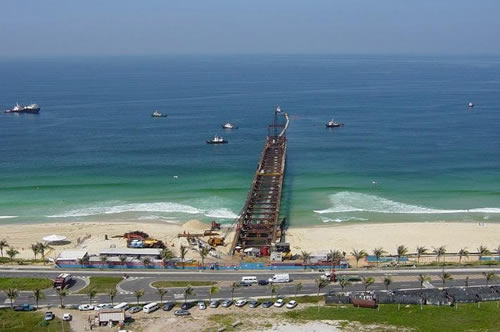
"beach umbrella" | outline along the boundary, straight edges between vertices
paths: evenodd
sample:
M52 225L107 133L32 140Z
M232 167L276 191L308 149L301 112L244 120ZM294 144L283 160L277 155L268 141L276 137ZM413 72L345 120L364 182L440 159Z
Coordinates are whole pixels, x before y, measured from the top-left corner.
M50 235L43 238L44 241L49 242L60 242L66 240L67 237L65 236L58 235L52 234L54 235Z

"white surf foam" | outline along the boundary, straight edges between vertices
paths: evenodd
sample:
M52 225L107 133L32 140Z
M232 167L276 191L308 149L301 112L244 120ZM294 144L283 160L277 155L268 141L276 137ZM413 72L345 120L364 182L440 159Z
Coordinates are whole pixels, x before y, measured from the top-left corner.
M463 209L436 209L403 203L380 197L374 195L352 192L340 192L329 196L332 207L322 210L315 210L314 212L321 214L335 213L356 212L372 212L392 214L442 214L465 213L500 213L500 208L485 208Z
M338 223L352 221L366 221L369 219L354 217L348 217L330 218L321 217L323 223L337 222Z
M19 216L0 216L0 219L7 219L16 218Z
M229 219L234 219L238 217L238 215L237 215L228 209L224 208L222 208L218 209L208 210L205 215L208 217L214 218Z

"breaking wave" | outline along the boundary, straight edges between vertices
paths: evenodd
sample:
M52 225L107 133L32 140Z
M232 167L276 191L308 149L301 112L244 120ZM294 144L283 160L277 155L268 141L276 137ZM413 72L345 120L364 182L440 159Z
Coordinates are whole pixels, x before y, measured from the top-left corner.
M0 216L0 219L7 219L16 218L19 216Z
M468 213L500 213L500 208L484 208L462 209L436 209L403 203L380 197L373 195L351 192L341 192L330 195L329 199L332 205L331 207L323 210L315 210L314 212L321 214L335 213L358 212L372 212L392 214L445 214Z

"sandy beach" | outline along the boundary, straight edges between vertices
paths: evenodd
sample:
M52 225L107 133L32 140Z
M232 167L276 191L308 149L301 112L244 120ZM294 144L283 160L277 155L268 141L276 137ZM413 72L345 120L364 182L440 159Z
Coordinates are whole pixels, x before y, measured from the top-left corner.
M430 222L428 223L389 223L342 225L315 227L290 227L287 232L287 241L291 243L292 251L299 254L302 250L314 252L336 249L349 253L353 249L364 249L369 253L376 247L382 247L390 254L394 254L397 246L402 244L408 247L410 252L414 252L416 246L425 246L430 249L434 247L445 246L448 252L456 252L462 248L466 248L473 253L482 244L493 250L500 244L500 224L494 223L443 223ZM184 238L178 238L177 234L185 232L200 233L210 226L194 219L182 224L176 224L160 222L80 222L63 223L29 224L18 225L14 224L0 225L1 238L7 240L9 244L19 250L18 258L32 258L31 244L41 241L42 237L53 234L63 235L67 237L70 243L60 246L55 246L46 256L54 259L61 250L72 248L85 248L92 254L97 254L100 250L114 246L125 247L125 239L112 237L128 231L139 230L149 233L151 237L163 240L177 255L180 244L188 244ZM199 255L195 252L189 252L188 258L199 259ZM78 238L85 240L78 244ZM227 239L232 239L231 233ZM110 239L105 241L105 235ZM220 252L224 250L219 247Z

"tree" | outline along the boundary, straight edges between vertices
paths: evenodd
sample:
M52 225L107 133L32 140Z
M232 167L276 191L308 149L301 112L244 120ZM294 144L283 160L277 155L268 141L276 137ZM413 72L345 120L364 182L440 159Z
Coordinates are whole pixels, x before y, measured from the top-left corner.
M463 249L460 249L458 253L459 257L459 264L460 264L463 257L467 257L468 259L469 255L469 251L465 248L461 248Z
M423 274L419 274L418 279L418 280L420 283L420 288L422 289L425 282L430 282L431 280L432 279L428 276Z
M117 292L116 288L112 289L108 289L107 294L110 298L111 303L113 306L114 302L114 299L117 294Z
M427 253L428 249L423 246L417 246L416 250L417 252L417 265L419 265L420 259L421 256Z
M397 264L399 267L401 257L405 257L408 253L408 249L407 247L403 245L399 245L397 248Z
M446 272L443 269L443 271L439 276L440 280L441 279L443 287L444 289L446 281L450 281L454 279L453 278L450 273Z
M86 255L83 257L78 259L78 263L83 267L89 264L90 260L88 256Z
M176 256L170 248L164 248L162 251L161 255L163 260L166 261L170 260Z
M360 260L368 256L368 255L365 250L357 250L353 249L351 252L351 255L355 258L356 262L356 267L358 267L359 261Z
M37 244L39 248L39 252L42 256L42 258L45 264L45 257L46 251L49 249L53 249L47 244L41 243L37 243Z
M214 285L210 287L209 292L209 302L211 302L212 296L220 291L220 288Z
M487 256L491 254L490 250L486 247L487 246L482 245L478 248L479 257L479 261L481 261L481 259L483 256Z
M344 288L352 285L352 283L345 278L341 278L339 281L339 284L343 293L344 289Z
M392 283L392 278L391 276L387 276L383 279L385 280L383 281L386 289L388 292L389 287Z
M144 257L142 260L144 266L148 268L151 267L152 263L151 258L147 257Z
M97 293L96 289L92 288L88 288L86 292L86 294L89 298L89 304L93 303L92 302L92 300L97 294Z
M186 268L185 267L185 257L188 251L188 248L182 245L180 247L180 255L182 263L182 269Z
M486 280L486 285L488 286L490 281L492 281L496 279L496 275L495 272L491 271L489 272L484 272L482 273L484 276Z
M163 298L168 292L168 290L164 288L157 288L157 291L160 298L160 303L163 304Z
M206 248L202 248L199 252L202 263L201 266L202 264L202 270L204 267L204 261L209 252L208 248L204 247Z
M106 265L107 268L108 264L107 266L108 257L106 255L102 255L101 257L100 255L101 264L101 268L102 268Z
M297 293L301 291L299 290L302 290L303 286L304 285L300 282L296 284L295 291L295 298L297 297Z
M469 276L466 276L464 284L466 288L467 287L468 289L469 285Z
M273 299L273 295L275 294L278 289L279 288L271 283L270 285L269 283L269 287L271 294L271 300Z
M301 255L303 259L304 270L305 269L306 269L311 257L311 253L306 251L302 251L301 254Z
M39 248L37 244L31 244L31 249L33 252L35 261L37 259L37 255L39 252Z
M187 286L184 290L183 292L184 298L184 303L188 302L187 301L188 296L196 295L195 294L194 290L191 286Z
M6 293L6 294L9 300L11 305L11 310L13 307L13 303L18 296L18 291L17 289L9 288L8 289Z
M368 287L374 284L375 283L375 279L372 277L362 277L362 281L365 288L365 291L367 291Z
M0 239L0 250L2 258L4 256L3 254L3 250L4 248L9 246L9 245L6 239L2 239L1 241Z
M382 248L375 248L373 251L374 256L376 257L377 265L378 266L379 266L379 262L380 258L387 252Z
M6 252L8 256L9 256L11 261L15 258L15 256L19 254L19 251L14 248L10 247L9 248Z
M134 290L134 295L136 298L136 302L138 306L139 302L140 299L144 294L145 293L143 289L138 289Z
M342 257L342 252L341 254L340 250L330 250L327 256L328 259L331 263L331 268L333 271L336 262Z
M328 281L323 280L320 278L318 279L316 279L317 293L317 295L318 299L319 299L319 294L321 290L327 286L328 286ZM319 305L320 301L318 300L318 311L319 313Z
M41 289L37 288L36 288L31 292L33 292L33 296L35 300L36 307L38 310L38 306L39 300L44 299L45 299L45 295Z
M60 300L60 305L62 309L64 307L63 302L63 298L68 295L68 292L66 290L62 289L57 289L56 291L58 296Z
M234 293L235 289L239 287L239 284L235 282L233 282L231 286L231 298L232 302L234 299Z
M446 255L446 250L445 246L442 246L437 248L435 247L433 248L433 252L436 256L437 261L438 263L440 262L440 258L442 257L444 258L445 253Z
M119 258L121 265L122 269L123 267L124 266L127 259L127 256L123 255L120 255Z

